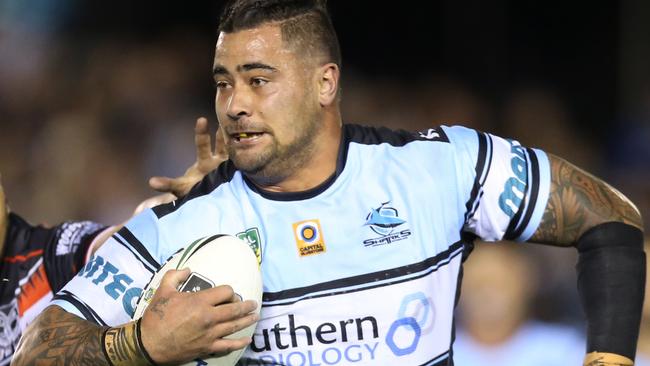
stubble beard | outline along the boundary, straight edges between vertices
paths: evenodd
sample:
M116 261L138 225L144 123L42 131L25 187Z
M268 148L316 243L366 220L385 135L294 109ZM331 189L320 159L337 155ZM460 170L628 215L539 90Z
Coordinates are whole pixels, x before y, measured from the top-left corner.
M236 149L229 149L229 155L236 167L250 179L258 184L265 185L274 185L279 183L300 169L306 166L312 158L315 152L315 142L319 129L319 121L318 116L314 113L309 116L306 122L292 141L285 145L279 144L274 135L271 134L271 144L261 152L255 156L246 158L238 155Z

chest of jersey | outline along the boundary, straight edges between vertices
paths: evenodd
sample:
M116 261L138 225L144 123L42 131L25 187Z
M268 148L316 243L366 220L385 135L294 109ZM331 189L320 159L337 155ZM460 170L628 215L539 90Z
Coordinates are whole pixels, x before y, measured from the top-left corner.
M273 364L376 364L378 359L395 364L424 364L445 358L450 342L453 310L462 246L459 240L464 202L452 194L439 194L453 182L425 174L415 166L406 166L391 175L378 176L383 169L367 160L365 165L348 166L348 174L342 174L326 191L315 197L297 201L271 200L247 189L229 215L218 220L222 229L239 223L239 230L231 233L247 241L258 252L264 281L264 295L262 315L252 343L242 364L266 362Z

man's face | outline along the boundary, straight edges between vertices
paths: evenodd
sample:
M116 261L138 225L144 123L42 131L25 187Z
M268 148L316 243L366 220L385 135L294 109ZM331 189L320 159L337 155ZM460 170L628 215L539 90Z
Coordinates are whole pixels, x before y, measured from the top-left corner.
M224 139L229 156L238 168L250 176L266 183L276 183L307 163L313 151L313 144L322 116L317 91L316 64L303 55L292 50L283 43L280 27L276 25L265 25L252 29L220 34L216 46L214 66L214 76L217 90L215 100L217 117L224 132Z

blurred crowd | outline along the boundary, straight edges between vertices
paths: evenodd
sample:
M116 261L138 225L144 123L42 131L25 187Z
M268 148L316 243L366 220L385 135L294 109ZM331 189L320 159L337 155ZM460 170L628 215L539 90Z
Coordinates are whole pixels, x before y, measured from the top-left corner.
M35 222L56 223L66 219L90 219L109 224L128 218L135 204L152 193L145 182L151 175L180 175L193 160L193 128L196 117L207 116L215 130L211 73L213 35L180 28L144 40L118 34L100 37L58 36L55 19L11 17L11 7L0 5L0 173L12 209ZM439 73L405 83L396 77L372 77L344 65L342 110L345 121L417 130L440 124L459 124L516 139L523 144L562 156L614 184L637 204L644 215L646 228L650 227L650 87L645 109L621 114L620 120L612 120L608 139L597 139L575 123L572 109L556 90L536 84L515 86L498 102L450 75ZM457 361L459 365L475 365L471 355L485 355L481 365L510 365L505 357L525 348L533 358L536 352L554 352L579 359L583 351L583 318L575 288L575 250L529 245L522 251L513 244L481 245L469 259L459 311L458 353L468 357ZM640 348L650 360L650 311L647 307ZM548 360L544 365L566 365L579 363ZM551 350L533 347L547 341Z

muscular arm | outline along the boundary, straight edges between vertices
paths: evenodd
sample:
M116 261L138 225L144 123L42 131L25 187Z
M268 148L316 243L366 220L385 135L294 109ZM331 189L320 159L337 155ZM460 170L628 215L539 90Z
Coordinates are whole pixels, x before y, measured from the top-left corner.
M104 365L109 366L101 348L101 337L104 329L98 326L69 313L56 306L49 306L28 328L20 343L12 362L13 365L28 365L35 364L37 359L39 365Z
M541 222L537 230L529 241L534 242L562 246L569 246L574 245L578 238L587 230L599 224L607 222L622 222L642 229L642 219L638 210L630 200L608 184L579 168L560 158L549 154L551 170L551 184L548 202Z
M562 246L576 246L579 253L578 270L578 289L587 320L587 354L584 361L585 366L632 366L639 329L645 274L645 256L642 249L642 220L639 212L632 202L608 184L560 158L550 155L551 183L548 202L540 224L530 241L540 243Z
M242 301L229 286L221 286L193 293L178 292L176 288L189 277L190 270L176 271L170 270L165 275L141 321L131 322L115 327L102 327L82 319L56 306L47 307L25 331L12 361L12 365L78 365L143 366L152 364L152 358L159 364L179 364L204 355L223 354L245 347L250 343L251 338L224 338L229 335L247 327L257 321L256 304L252 300Z
M145 354L141 343L137 337L139 322L131 322L117 328L101 327L75 316L56 306L49 306L30 326L21 341L12 361L12 365L84 365L113 366L132 365L137 366L152 365ZM107 359L107 354L111 358L111 364Z

